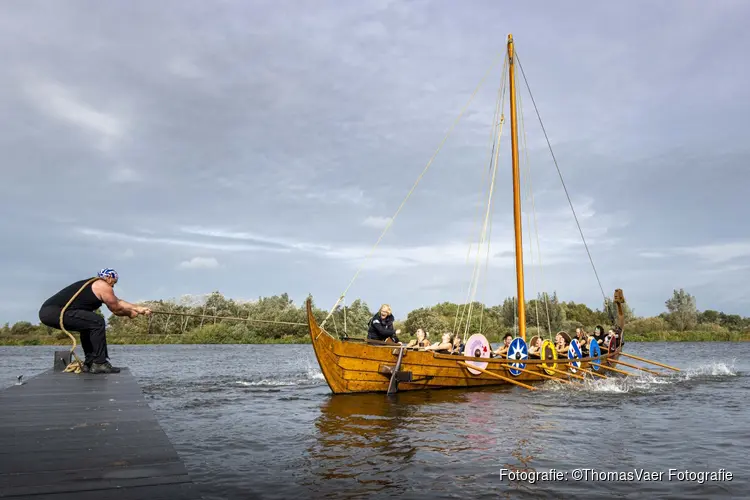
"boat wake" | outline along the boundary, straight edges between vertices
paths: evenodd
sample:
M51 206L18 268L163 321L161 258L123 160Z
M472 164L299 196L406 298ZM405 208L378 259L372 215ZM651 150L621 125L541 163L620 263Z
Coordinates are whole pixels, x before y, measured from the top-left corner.
M204 409L235 404L244 404L249 393L255 393L260 396L264 393L276 393L284 391L314 388L326 382L321 372L311 365L303 366L295 370L290 370L280 373L252 373L236 375L223 375L192 377L188 379L162 378L147 381L143 386L144 395L150 400L165 403L169 401L180 401L179 409Z
M612 376L605 379L589 377L581 383L565 384L552 381L541 385L540 389L553 392L573 391L580 392L603 393L630 393L639 394L655 392L669 386L690 383L717 382L740 376L733 361L729 363L723 362L712 362L697 366L683 371L666 373L661 377L644 372L634 373L630 376Z
M319 370L309 369L305 374L287 374L277 377L261 377L248 380L244 379L236 380L235 384L240 386L251 387L276 387L299 386L315 386L319 385L325 381L323 374Z

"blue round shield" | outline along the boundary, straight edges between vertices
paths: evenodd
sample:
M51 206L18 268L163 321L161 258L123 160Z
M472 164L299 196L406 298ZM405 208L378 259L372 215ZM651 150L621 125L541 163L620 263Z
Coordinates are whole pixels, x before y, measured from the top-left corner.
M568 359L581 359L582 355L577 339L573 339L568 349L567 355ZM581 365L580 361L576 361L570 364L570 369L574 374Z
M517 337L510 344L507 355L507 359L512 360L520 360L515 363L510 363L510 373L515 376L516 376L522 373L519 369L523 370L527 364L520 362L522 360L528 359L528 348L526 343L521 337Z
M601 355L601 351L599 345L595 339L591 339L589 347L589 356L592 358L597 358ZM600 365L601 359L592 359L590 363L594 371L598 371L600 369Z

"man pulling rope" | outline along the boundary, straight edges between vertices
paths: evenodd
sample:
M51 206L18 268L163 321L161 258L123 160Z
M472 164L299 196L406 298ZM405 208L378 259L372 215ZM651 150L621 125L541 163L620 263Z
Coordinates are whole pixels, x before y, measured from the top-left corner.
M100 271L95 278L80 280L64 288L45 301L39 311L40 321L47 326L62 330L68 329L79 332L85 356L82 371L92 373L119 373L120 369L112 366L108 359L105 322L103 316L94 313L104 304L114 315L134 318L140 314L148 315L152 312L148 307L137 306L116 297L113 288L120 278L114 269L106 268Z

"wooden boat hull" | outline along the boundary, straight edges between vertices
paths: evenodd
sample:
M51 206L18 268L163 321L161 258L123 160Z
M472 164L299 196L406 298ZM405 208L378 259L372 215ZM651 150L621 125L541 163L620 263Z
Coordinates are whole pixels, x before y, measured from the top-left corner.
M357 339L340 340L335 338L319 326L313 314L311 300L307 300L308 325L316 357L322 372L333 394L376 392L387 392L390 384L390 373L396 366L399 349L394 345L373 345ZM405 350L399 371L410 374L411 380L398 382L398 390L403 391L454 388L466 388L515 384L486 373L473 374L458 362L476 361L477 358L423 351ZM481 358L482 362L487 362L486 371L523 384L530 384L549 380L542 368L541 360L527 359L525 371L516 376L510 373L510 364L498 358ZM567 366L558 360L556 378L568 380ZM601 362L613 366L619 355L619 350L601 357ZM581 368L591 370L591 358L583 358ZM606 376L615 373L601 368L596 372Z

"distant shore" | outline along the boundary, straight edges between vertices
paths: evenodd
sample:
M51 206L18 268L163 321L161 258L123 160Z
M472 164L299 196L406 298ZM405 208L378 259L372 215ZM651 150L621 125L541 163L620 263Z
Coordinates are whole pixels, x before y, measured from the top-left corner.
M107 342L111 345L160 345L173 344L196 345L225 344L311 344L309 336L293 336L266 339L250 338L245 339L227 336L219 336L213 337L202 335L197 338L189 334L179 335L149 335L127 336L108 334ZM625 342L705 342L750 341L750 333L730 332L691 331L678 332L674 331L664 331L645 334L630 334L625 330ZM0 346L69 345L69 340L63 333L63 338L57 335L4 336L0 336ZM500 336L489 336L488 340L492 343L500 343ZM79 336L74 334L79 345L80 341ZM411 340L408 336L404 340Z
M286 293L269 297L260 297L255 301L234 301L217 291L195 301L187 297L178 302L161 300L141 303L159 314L147 317L141 315L131 319L118 316L105 317L102 310L97 312L106 319L108 343L134 345L143 344L310 344L306 305L295 305ZM693 297L680 288L666 303L668 312L652 317L637 317L626 303L622 309L626 342L648 342L745 341L750 340L750 318L712 310L698 311ZM431 342L437 341L444 332L483 332L490 343L500 343L506 334L516 335L517 309L514 297L508 297L500 304L488 306L479 302L460 304L445 302L409 311L402 311L402 318L394 321L394 329L401 330L400 339L408 342L419 329L426 331ZM549 295L545 293L527 302L527 309L535 313L527 315L526 338L530 340L537 335L547 339L562 331L574 336L578 327L592 334L599 325L606 332L616 320L614 304L607 298L601 309L592 309L585 304L560 301L555 293ZM334 336L347 332L350 337L365 337L369 323L375 313L363 300L353 299L329 312L312 304L312 314L320 325L327 319L325 327ZM66 334L56 329L26 321L0 326L0 345L65 345L71 341Z

